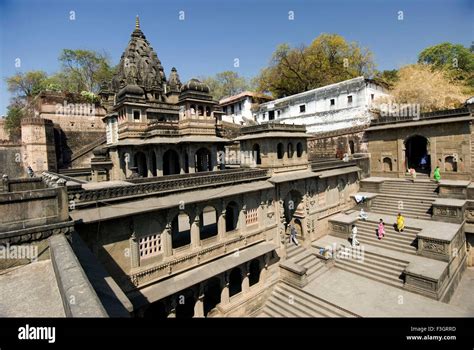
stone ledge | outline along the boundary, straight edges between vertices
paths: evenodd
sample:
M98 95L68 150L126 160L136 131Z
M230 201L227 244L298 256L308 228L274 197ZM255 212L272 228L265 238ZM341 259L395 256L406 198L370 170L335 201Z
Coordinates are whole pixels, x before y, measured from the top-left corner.
M73 251L68 241L64 235L57 235L50 238L49 241L52 262L66 317L108 317L106 312Z
M284 261L279 264L281 276L282 280L292 285L299 287L304 287L308 283L307 278L307 268L299 265L291 261Z

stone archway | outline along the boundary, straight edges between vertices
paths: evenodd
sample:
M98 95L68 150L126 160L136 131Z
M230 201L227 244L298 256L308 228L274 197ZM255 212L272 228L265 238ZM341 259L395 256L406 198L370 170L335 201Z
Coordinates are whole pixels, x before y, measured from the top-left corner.
M212 171L212 167L211 154L209 150L205 148L201 148L195 153L195 158L196 172Z
M294 190L289 191L284 200L284 214L286 223L286 227L288 227L288 224L293 221L294 217L302 217L305 215L304 208L303 197L300 192Z
M204 311L204 316L207 316L209 312L217 306L221 301L221 282L219 278L213 277L206 282L205 292L204 297L203 303Z
M180 169L179 156L177 152L171 149L169 149L164 153L163 158L163 175L171 175L178 174L180 173Z
M431 169L431 163L429 153L429 143L427 138L423 136L419 135L413 135L405 140L405 164L407 169L414 168L417 172L429 174ZM425 164L423 164L423 157L425 160Z
M135 155L134 159L138 174L142 177L147 177L148 174L147 163L146 155L142 152L137 152Z

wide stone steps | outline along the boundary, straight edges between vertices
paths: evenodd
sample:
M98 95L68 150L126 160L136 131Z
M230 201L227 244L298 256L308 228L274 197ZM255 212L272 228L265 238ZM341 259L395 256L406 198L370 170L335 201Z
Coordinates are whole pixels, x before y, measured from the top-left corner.
M296 256L305 252L305 250L301 245L297 246L295 244L291 243L287 243L286 246L287 259L291 259Z
M418 249L413 245L413 240L407 240L403 241L396 238L391 237L386 233L385 237L379 240L376 236L374 232L370 232L367 230L358 229L357 240L362 244L366 244L399 252L416 255Z
M274 289L271 296L266 302L259 316L264 317L357 317L359 316L325 300L308 293L302 290L284 283L279 283Z
M335 267L354 274L389 285L400 288L403 288L403 272L408 263L401 260L365 251L364 250L363 259L359 260L355 259L351 259L337 258L335 261Z
M399 212L402 212L403 215L407 217L429 219L431 218L431 209L433 201L431 201L428 199L413 199L400 196L401 197L383 196L378 195L374 200L371 210L372 211L380 213L385 213L389 215L395 215Z
M308 269L306 273L308 282L312 281L317 277L328 271L328 270L323 261L318 258L313 254L309 253L309 254L301 256L302 257L297 256L297 258L291 260L295 263Z
M406 191L397 189L391 189L382 188L381 190L381 194L384 194L396 196L403 196L401 197L408 196L424 198L434 198L434 199L438 198L438 194L435 192L430 191L422 190L407 189Z

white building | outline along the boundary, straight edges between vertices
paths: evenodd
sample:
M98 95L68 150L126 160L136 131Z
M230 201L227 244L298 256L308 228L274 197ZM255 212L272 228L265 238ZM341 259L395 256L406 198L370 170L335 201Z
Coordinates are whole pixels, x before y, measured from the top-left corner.
M309 133L316 133L349 128L369 123L371 115L369 110L373 101L380 97L388 95L386 89L375 81L361 77L355 78L275 100L261 104L257 116L257 123L267 122L274 120L282 123L293 124L305 124Z
M270 96L265 95L249 91L245 91L239 94L221 99L219 103L223 110L222 120L225 121L241 125L245 124L249 121L255 121L258 104L272 100Z

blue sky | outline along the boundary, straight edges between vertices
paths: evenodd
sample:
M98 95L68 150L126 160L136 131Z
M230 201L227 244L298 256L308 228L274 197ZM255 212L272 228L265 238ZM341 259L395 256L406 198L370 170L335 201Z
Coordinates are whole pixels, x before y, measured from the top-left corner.
M19 71L38 70L54 73L59 67L57 57L63 48L77 49L90 49L108 53L114 65L118 62L134 28L135 15L139 14L142 29L161 60L167 76L172 66L176 66L183 82L195 76L207 76L226 70L234 70L246 77L253 77L268 63L272 53L278 44L285 43L292 45L308 44L321 33L336 33L373 50L378 70L391 69L416 61L417 54L424 48L445 41L460 43L469 47L474 39L474 0L244 0L137 0L133 1L117 0L0 0L0 115L5 114L10 96L6 89L4 78ZM179 21L179 11L185 11L185 21ZM21 58L21 68L15 67L15 58ZM288 11L294 11L294 20L288 20ZM234 68L234 58L239 58L240 67ZM69 20L70 11L75 11L75 20ZM403 21L398 20L398 11L403 11Z

